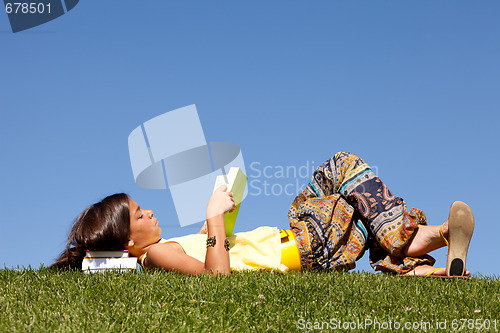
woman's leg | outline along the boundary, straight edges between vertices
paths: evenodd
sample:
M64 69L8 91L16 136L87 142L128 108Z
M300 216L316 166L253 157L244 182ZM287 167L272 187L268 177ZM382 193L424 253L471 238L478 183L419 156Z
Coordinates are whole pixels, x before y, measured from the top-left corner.
M308 186L297 198L303 197L302 202L305 198L316 197L324 197L339 194L355 209L354 220L357 215L368 230L371 266L377 270L404 273L411 271L414 267L426 264L431 265L435 262L433 258L423 253L418 255L412 256L405 254L405 249L414 235L419 226L427 223L424 213L417 209L412 209L409 213L403 199L394 196L391 192L362 159L353 154L347 153L337 153L334 157L327 161L315 171ZM356 221L353 221L352 230L356 230ZM412 254L413 248L408 248ZM337 257L338 253L331 257Z
M375 270L422 275L433 270L434 259L426 254L446 245L444 238L450 240L451 245L448 250L447 268L436 271L432 275L469 275L465 270L465 262L467 250L474 226L472 211L463 203L454 203L450 212L449 220L444 223L440 232L440 226L427 226L425 214L418 209L408 210L403 199L394 196L391 192L362 159L353 154L340 152L320 166L314 173L308 185L295 199L289 211L290 224L299 242L304 268L329 269L340 269L347 270L355 267L354 261L360 258L366 245L370 250L370 263Z
M290 226L295 235L301 256L302 269L325 270L349 270L355 268L355 261L361 257L364 251L368 237L367 229L357 218L353 219L354 208L345 201L338 192L341 181L345 176L348 166L354 167L358 161L349 154L344 157L342 166L334 167L334 157L322 164L314 173L308 185L294 200L289 210L288 215Z

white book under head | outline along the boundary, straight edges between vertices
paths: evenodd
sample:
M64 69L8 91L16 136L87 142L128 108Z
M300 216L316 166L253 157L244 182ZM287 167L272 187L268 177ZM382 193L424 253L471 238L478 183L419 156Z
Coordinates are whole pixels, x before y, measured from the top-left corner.
M125 258L129 257L129 253L128 250L114 250L102 251L86 250L85 258Z
M113 270L120 271L137 270L137 257L127 257L125 258L84 258L82 264L82 270L87 273L92 272L100 272Z

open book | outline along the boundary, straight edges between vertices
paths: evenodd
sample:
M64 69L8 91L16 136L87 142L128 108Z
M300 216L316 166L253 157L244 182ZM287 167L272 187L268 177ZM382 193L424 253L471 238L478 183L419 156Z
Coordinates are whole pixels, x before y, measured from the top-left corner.
M232 212L226 212L224 216L225 222L226 237L232 235L238 213L239 209L241 203L248 178L239 167L231 167L229 173L225 175L221 175L217 176L214 188L214 192L218 188L223 185L227 185L227 191L233 193L233 196L236 206L235 210Z

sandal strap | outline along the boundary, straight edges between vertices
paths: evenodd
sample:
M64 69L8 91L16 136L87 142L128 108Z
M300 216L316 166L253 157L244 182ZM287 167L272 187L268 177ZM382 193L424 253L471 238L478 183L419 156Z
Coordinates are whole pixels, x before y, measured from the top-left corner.
M436 268L426 273L425 276L430 276L434 273L440 269L442 268Z
M442 232L442 227L444 224L440 226L439 231L442 238L447 246L449 246L449 244L448 240L447 240Z

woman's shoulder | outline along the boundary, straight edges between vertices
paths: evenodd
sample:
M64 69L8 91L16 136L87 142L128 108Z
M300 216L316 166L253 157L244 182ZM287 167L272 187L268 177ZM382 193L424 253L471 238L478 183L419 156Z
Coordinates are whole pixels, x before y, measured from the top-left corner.
M165 254L165 252L184 252L182 248L179 243L173 242L159 242L150 246L146 252L148 256L157 254L157 253L161 254Z
M141 266L145 267L146 262L146 258L153 259L167 255L172 254L184 252L182 248L178 243L163 242L162 243L160 239L160 242L150 245L144 253L138 257L139 262Z
M142 267L150 269L153 268L161 268L170 271L178 271L182 273L192 273L197 271L200 272L205 268L203 262L198 261L186 254L186 253L180 244L174 242L162 243L159 242L152 245L148 248L140 262Z

